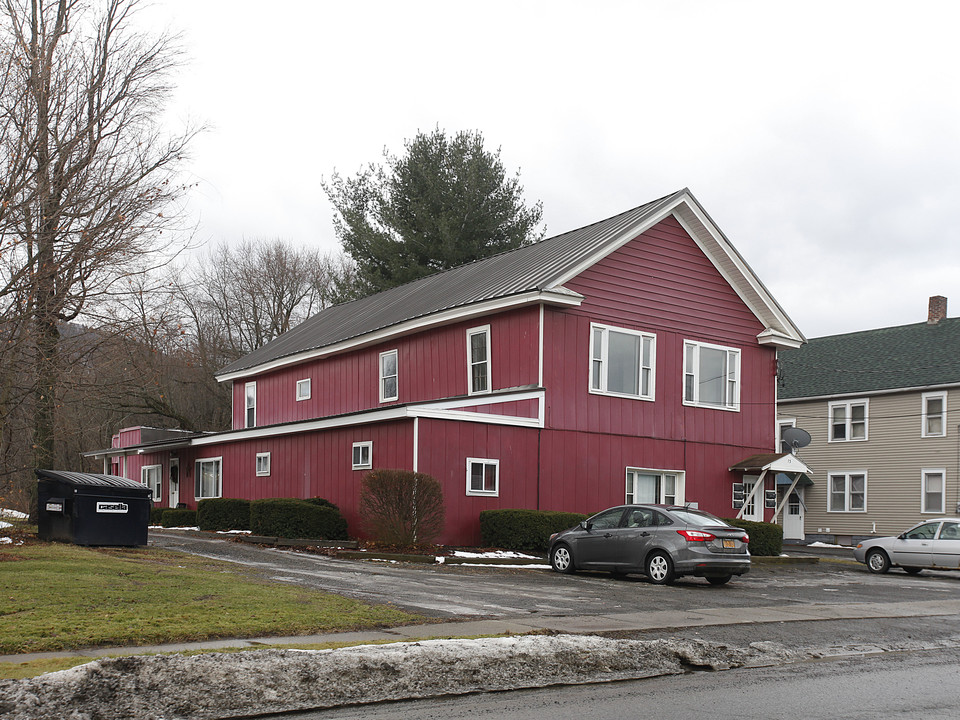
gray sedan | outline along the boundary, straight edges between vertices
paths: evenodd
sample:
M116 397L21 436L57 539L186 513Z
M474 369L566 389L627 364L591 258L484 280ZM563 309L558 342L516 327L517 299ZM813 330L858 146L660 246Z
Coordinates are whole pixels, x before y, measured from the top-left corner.
M855 560L865 563L870 571L876 573L885 573L893 566L899 566L908 573L917 574L923 569L960 570L960 518L939 518L925 521L913 527L896 537L881 537L859 542L854 551Z
M750 570L749 537L743 529L731 526L709 513L685 507L662 505L625 505L606 510L569 529L551 536L549 554L554 571L567 573L579 570L599 570L621 573L642 572L655 584L671 583L676 577L688 575L704 577L712 584L720 585L729 581L733 575L742 575Z

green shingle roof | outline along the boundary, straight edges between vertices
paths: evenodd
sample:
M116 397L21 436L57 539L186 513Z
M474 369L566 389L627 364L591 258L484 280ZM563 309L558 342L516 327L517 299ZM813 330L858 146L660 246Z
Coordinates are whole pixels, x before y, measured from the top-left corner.
M779 351L781 378L778 397L783 400L946 385L960 383L960 318L947 318L934 325L922 323L809 339L807 344L797 349L783 349Z

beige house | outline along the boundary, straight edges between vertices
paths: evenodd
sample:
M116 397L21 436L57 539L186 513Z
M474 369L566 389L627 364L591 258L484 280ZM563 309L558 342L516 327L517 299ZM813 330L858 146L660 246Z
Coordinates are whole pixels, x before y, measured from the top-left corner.
M806 541L853 543L863 537L897 534L920 521L936 517L960 515L960 318L946 318L946 297L931 297L927 322L812 339L803 348L779 352L780 388L778 398L778 421L781 429L792 426L807 430L812 442L798 453L810 470L811 485L796 490Z

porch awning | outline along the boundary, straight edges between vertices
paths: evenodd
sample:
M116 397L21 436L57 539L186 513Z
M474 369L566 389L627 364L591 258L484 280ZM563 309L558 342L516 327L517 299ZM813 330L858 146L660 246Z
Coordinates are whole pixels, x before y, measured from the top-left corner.
M730 472L758 473L766 471L777 473L803 473L809 476L813 472L797 456L791 453L755 454L728 468Z

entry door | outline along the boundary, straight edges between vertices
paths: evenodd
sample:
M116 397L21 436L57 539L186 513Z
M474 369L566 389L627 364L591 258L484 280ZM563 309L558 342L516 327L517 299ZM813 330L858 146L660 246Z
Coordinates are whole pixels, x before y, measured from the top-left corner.
M783 515L783 539L799 540L803 540L805 535L804 522L803 494L804 490L800 488L796 488L790 497L784 508Z
M169 508L176 508L179 502L179 458L170 458L169 481Z

